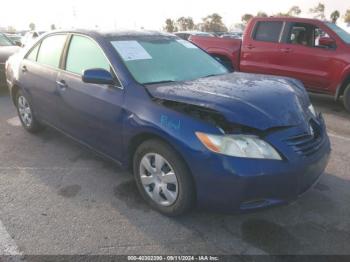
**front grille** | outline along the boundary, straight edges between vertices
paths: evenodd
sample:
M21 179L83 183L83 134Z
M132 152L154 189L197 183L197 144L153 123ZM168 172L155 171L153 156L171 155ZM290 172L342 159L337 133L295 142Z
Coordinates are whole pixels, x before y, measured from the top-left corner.
M288 138L286 141L289 146L291 146L296 153L302 156L309 156L313 154L319 150L324 144L326 140L324 131L322 127L318 124L312 120L311 119L310 124L314 130L314 134L309 133L305 132Z

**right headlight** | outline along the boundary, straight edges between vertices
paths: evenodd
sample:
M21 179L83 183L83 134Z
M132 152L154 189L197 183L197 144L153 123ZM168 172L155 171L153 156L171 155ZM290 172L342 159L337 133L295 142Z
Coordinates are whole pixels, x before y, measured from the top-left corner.
M211 151L213 152L230 156L239 157L261 159L282 160L280 155L270 144L259 138L255 136L251 135L215 135L196 132L196 135L203 145Z

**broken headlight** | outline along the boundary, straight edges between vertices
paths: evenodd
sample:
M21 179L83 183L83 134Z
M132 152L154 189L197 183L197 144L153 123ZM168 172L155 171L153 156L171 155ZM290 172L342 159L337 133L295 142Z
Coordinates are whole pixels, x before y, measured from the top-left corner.
M206 148L213 152L230 156L239 157L261 159L282 160L280 154L268 143L256 136L250 135L214 135L197 132L196 131L196 135Z

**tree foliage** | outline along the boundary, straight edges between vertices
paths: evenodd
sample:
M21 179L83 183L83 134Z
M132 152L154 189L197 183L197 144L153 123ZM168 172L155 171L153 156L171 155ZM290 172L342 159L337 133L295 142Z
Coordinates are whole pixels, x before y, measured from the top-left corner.
M208 15L207 17L203 18L203 24L202 26L204 31L209 32L225 32L227 31L227 27L224 24L220 15L216 13L211 14L213 15Z
M298 16L301 12L301 10L299 6L293 6L287 11L289 12L284 13L286 12L280 12L275 15L277 16L285 16L289 17Z
M35 23L31 22L29 25L30 30L34 31L36 27Z
M299 6L293 6L289 9L288 14L290 16L297 16L302 12Z
M332 12L330 16L330 17L332 21L332 23L336 24L336 23L340 16L340 12L337 10L336 10Z
M344 17L344 22L350 24L350 9L348 9L345 14Z
M177 22L177 26L180 31L182 31L193 30L195 26L194 22L192 17L181 17L179 18L178 18L176 22Z
M259 11L256 16L259 17L268 17L268 16L265 12Z
M322 19L323 21L325 18L325 13L324 15L325 9L325 5L321 3L317 3L319 4L313 8L311 8L309 9L310 13L313 13L314 14L314 18Z
M7 32L10 33L16 33L16 28L15 27L10 25L9 27L8 25Z
M251 14L245 14L241 17L241 21L245 24L247 24L251 18L252 19L254 16Z
M171 33L177 31L176 29L174 20L173 20L169 18L167 20L166 18L164 30L167 32Z

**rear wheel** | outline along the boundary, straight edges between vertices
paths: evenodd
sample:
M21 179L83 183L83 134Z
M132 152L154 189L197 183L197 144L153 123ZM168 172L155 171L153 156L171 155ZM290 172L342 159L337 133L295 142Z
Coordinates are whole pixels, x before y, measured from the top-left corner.
M135 179L139 190L141 194L148 204L163 214L170 216L174 216L182 214L189 210L193 207L195 198L195 189L190 172L181 158L170 146L160 140L152 139L141 144L136 151L134 158L133 167Z
M19 90L16 95L16 103L18 115L19 117L23 127L29 132L34 133L39 131L43 128L36 118L33 112L32 107L28 99L21 90Z
M350 111L350 83L348 83L347 87L345 89L343 96L343 100L344 106L349 113Z

